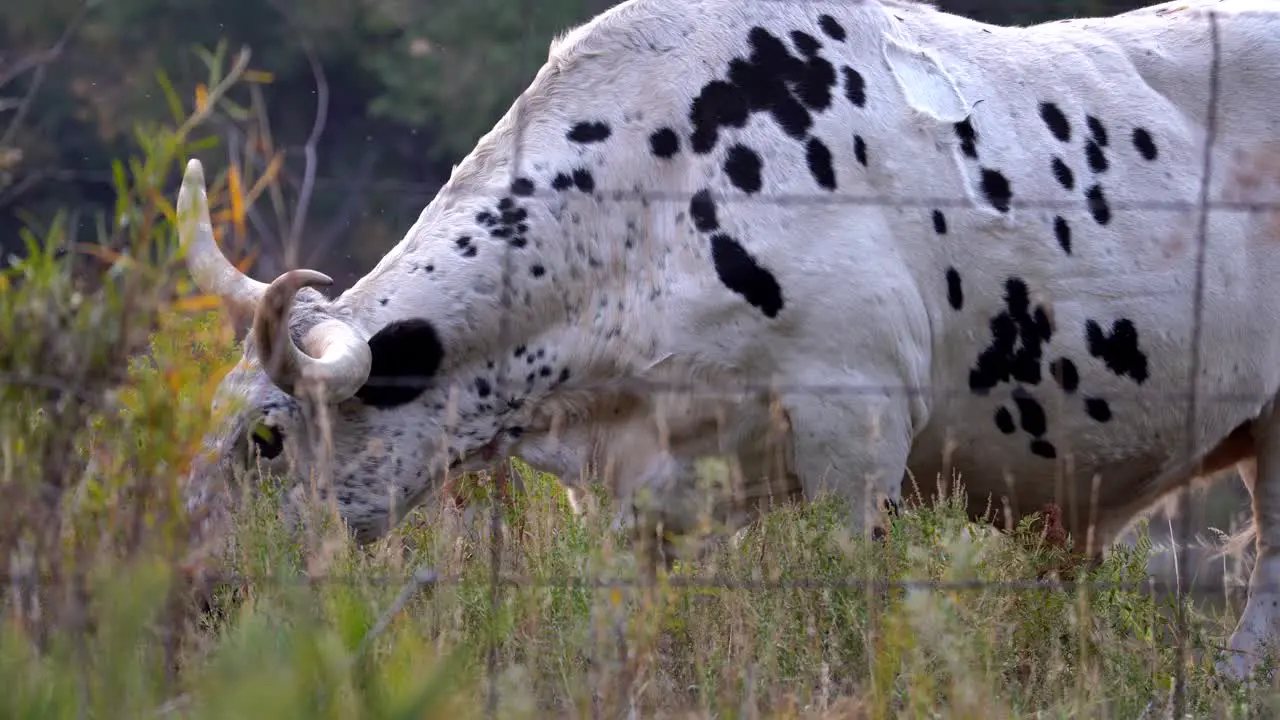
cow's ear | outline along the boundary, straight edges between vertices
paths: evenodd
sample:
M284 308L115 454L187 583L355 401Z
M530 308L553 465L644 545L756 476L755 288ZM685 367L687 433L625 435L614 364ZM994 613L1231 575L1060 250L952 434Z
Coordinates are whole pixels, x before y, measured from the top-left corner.
M382 329L369 340L372 357L372 366L369 378L356 394L357 398L367 405L379 408L392 408L412 402L424 393L442 363L444 351L439 335L432 323L424 319L411 319L393 322Z
M938 122L951 124L968 118L972 109L939 59L932 53L887 34L883 34L883 57L906 101L913 109Z

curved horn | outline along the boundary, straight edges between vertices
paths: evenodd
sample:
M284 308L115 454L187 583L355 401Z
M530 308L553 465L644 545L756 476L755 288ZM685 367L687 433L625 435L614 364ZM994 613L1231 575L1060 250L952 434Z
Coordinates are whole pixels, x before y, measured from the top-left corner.
M201 163L195 158L188 162L178 196L179 241L186 250L186 264L196 285L202 292L219 297L238 318L250 318L259 301L267 290L268 284L250 278L228 261L216 244L213 234L206 193L206 186Z
M313 327L303 340L301 348L294 344L289 331L290 312L296 294L304 287L325 286L333 283L331 278L314 270L296 269L285 272L268 286L257 308L253 322L253 333L266 373L279 388L293 395L299 380L321 381L324 385L328 402L339 402L353 396L368 379L372 363L371 351L366 341L347 324L336 320L328 320Z

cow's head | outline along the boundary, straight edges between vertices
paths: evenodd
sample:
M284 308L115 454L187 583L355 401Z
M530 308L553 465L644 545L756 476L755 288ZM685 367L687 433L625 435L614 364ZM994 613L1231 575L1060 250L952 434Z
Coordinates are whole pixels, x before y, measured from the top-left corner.
M266 473L285 481L284 517L296 522L297 501L318 487L321 498L334 499L358 541L375 540L438 487L448 469L467 470L461 459L475 456L497 429L468 427L466 416L447 438L442 428L454 410L433 376L445 352L435 326L424 320L388 321L366 306L379 304L357 289L331 301L315 289L333 282L324 274L308 269L289 270L268 284L249 278L223 256L213 237L201 164L194 159L188 163L178 199L179 233L192 277L201 291L218 297L229 316L247 330L242 357L217 388L213 403L216 424L187 480L187 505L192 511L226 511L243 490L253 491Z

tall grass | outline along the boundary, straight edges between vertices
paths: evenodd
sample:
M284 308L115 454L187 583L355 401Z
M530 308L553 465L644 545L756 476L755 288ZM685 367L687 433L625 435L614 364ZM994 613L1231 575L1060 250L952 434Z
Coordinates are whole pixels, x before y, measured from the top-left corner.
M845 536L832 501L781 510L654 583L642 583L625 539L610 531L603 489L575 516L555 481L514 462L527 491L506 508L501 537L490 537L487 513L466 514L443 502L422 508L381 543L358 549L334 522L298 536L287 533L275 512L278 488L267 484L236 514L228 554L210 561L197 553L177 485L210 421L208 405L213 386L238 355L232 333L182 278L173 227L172 182L185 158L209 145L189 139L205 113L239 77L211 65L211 79L193 116L139 130L140 156L118 167L118 207L103 229L96 270L86 273L60 222L28 233L29 255L0 275L0 545L4 591L0 637L0 710L5 717L456 718L484 715L492 700L499 716L930 717L1155 717L1165 710L1177 668L1168 600L1143 591L1150 543L1119 549L1098 569L1077 568L1032 516L1009 534L967 521L959 495L924 497L893 518L882 543ZM1208 651L1224 642L1231 618L1200 609L1191 624L1190 706L1198 715L1232 716L1272 709L1274 688L1246 692L1210 678ZM1118 586L1087 591L1024 586L1041 576L1065 573ZM193 567L216 561L220 583L200 602L189 590ZM491 585L491 550L500 541L501 585ZM222 180L214 182L214 205L236 207ZM943 588L888 587L883 581L944 582Z

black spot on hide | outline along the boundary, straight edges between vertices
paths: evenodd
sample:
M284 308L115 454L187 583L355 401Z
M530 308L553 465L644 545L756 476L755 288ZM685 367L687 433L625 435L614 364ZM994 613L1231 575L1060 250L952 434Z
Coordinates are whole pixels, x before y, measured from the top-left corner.
M813 54L793 54L781 39L762 27L753 27L748 31L747 42L751 49L750 56L731 59L726 76L706 83L690 105L688 116L693 126L691 149L698 154L708 153L717 145L720 128L744 128L751 114L768 112L785 134L796 140L803 140L813 124L812 111L825 111L830 106L833 88L837 81L835 68L814 50Z
M954 128L961 145L961 150L964 155L972 159L978 159L977 144L978 137L975 129L968 118L955 124Z
M765 316L771 318L776 317L783 306L782 290L772 273L761 267L737 241L722 232L711 236L712 257L717 274L722 283L731 290L741 295L752 305L760 309Z
M963 292L961 278L957 270L953 267L949 267L946 272L947 292L949 305L955 310L960 310L963 306Z
M680 143L679 138L675 132L670 127L664 127L651 134L649 140L652 154L660 158L667 159L672 157L679 151Z
M611 135L611 129L606 123L598 121L583 121L574 125L567 134L567 138L573 142L583 144L602 142Z
M414 401L428 388L430 380L438 370L443 359L444 349L437 332L431 323L424 319L410 319L390 323L368 340L373 360L369 379L356 394L356 398L368 406L384 409L400 406Z
M1110 332L1105 332L1097 321L1089 320L1086 324L1086 338L1090 355L1103 361L1108 369L1119 377L1129 376L1135 383L1142 384L1148 378L1148 357L1140 350L1137 329L1131 320L1123 318L1113 322Z
M1007 178L1000 171L984 168L981 171L981 187L991 206L1003 214L1009 212L1012 195L1011 186Z
M820 27L825 34L832 39L838 41L843 41L847 37L845 29L830 15L824 14L819 16L818 22Z
M836 190L836 181L832 155L829 149L822 141L815 137L811 137L806 145L806 160L810 171L815 181L819 186L828 190ZM862 157L865 158L865 151Z
M762 186L762 161L759 155L753 150L740 144L729 147L723 166L725 172L734 186L746 193L758 192Z
M1071 232L1070 227L1065 219L1060 216L1055 216L1053 223L1055 236L1060 247L1067 255L1071 255Z
M1066 117L1054 103L1042 102L1039 107L1041 117L1055 138L1063 142L1068 142L1070 138L1070 127Z
M1157 156L1157 148L1150 133L1144 128L1138 127L1133 130L1132 137L1132 142L1143 158L1149 161L1155 160Z

